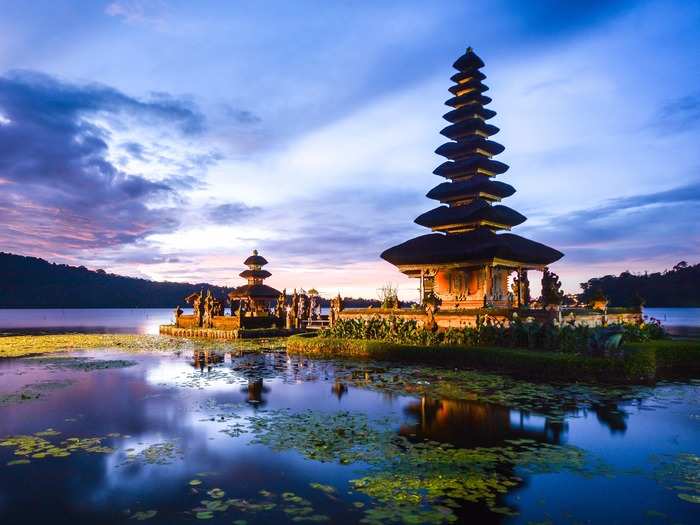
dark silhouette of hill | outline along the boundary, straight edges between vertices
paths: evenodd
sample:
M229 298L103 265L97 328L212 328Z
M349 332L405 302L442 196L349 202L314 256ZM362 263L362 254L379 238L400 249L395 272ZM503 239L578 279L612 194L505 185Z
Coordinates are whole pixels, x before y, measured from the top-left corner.
M211 288L213 293L218 296L223 296L232 289L201 283L193 284L187 283L159 282L107 273L103 270L92 271L82 266L76 267L60 264L51 263L39 258L21 256L0 252L0 308L132 308L136 307L151 308L173 308L179 304L184 306L184 297L189 294L202 288Z
M43 259L0 252L0 308L173 308L177 305L185 306L184 297L199 290L210 288L216 297L223 298L233 289L202 283L159 282L107 273L103 270L92 271L82 266L76 267L62 264L50 263ZM345 306L350 307L380 306L380 300L345 298ZM329 307L329 299L321 299L322 306Z
M669 270L663 272L647 273L636 275L626 271L617 276L609 275L598 278L593 278L586 282L581 284L583 291L579 297L583 302L587 302L597 295L602 294L609 299L609 306L637 306L641 299L647 307L700 307L700 264L692 265L682 261Z

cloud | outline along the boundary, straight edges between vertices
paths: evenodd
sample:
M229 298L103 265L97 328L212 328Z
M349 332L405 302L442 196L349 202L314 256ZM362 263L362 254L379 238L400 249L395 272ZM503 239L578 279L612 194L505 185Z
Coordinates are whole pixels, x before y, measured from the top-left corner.
M506 8L506 13L512 13L519 21L524 31L549 39L553 37L570 34L601 24L624 13L632 7L641 3L636 0L619 0L612 2L601 1L593 2L563 2L556 0L543 0L525 3L515 0L505 0L501 2Z
M135 142L127 142L122 145L125 151L129 153L131 157L140 160L145 160L144 153L145 149L143 145Z
M254 216L260 211L260 207L249 206L241 202L230 202L228 203L213 205L208 205L205 207L207 219L212 223L217 224L233 224Z
M661 107L652 125L664 132L683 132L697 127L700 123L700 95L688 95L668 101Z
M545 218L544 224L532 227L524 227L518 232L524 232L565 252L564 263L608 263L613 264L624 261L674 260L678 258L700 257L700 182L693 182L687 185L658 192L611 199L596 207Z
M411 190L338 188L310 198L296 200L271 211L264 220L270 223L280 224L278 235L259 244L266 253L274 253L279 260L307 268L330 268L364 262L378 262L380 253L390 246L428 232L412 223L413 210L426 200L422 195Z
M227 104L223 104L223 108L225 116L229 119L232 119L236 122L240 124L247 125L257 124L263 121L262 120L261 117L254 113L248 110L243 110L234 108Z
M0 127L0 179L4 182L0 198L0 245L25 253L62 253L83 248L102 248L134 242L156 232L172 231L178 224L178 216L172 203L182 202L175 176L154 178L124 171L110 159L110 145L115 129L127 127L133 123L148 127L155 124L171 126L187 137L204 130L204 118L191 103L161 93L144 100L128 96L107 86L70 84L41 73L22 71L0 76L0 112L7 122ZM123 147L132 157L143 158L145 146L133 141Z
M133 24L145 24L153 26L158 29L163 28L165 23L165 3L159 0L118 0L110 3L106 6L104 12L111 17L121 18L128 23Z

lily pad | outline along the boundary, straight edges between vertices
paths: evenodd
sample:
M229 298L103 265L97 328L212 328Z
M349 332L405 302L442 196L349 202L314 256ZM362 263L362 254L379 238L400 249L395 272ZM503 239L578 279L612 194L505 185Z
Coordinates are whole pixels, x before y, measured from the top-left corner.
M136 512L130 516L130 519L134 519L138 521L144 521L152 518L156 516L158 511L154 510L148 510L146 511L142 511Z

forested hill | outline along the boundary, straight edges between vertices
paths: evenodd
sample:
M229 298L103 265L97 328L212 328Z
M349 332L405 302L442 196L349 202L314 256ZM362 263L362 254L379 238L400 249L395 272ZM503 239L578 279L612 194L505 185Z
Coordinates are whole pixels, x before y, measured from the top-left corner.
M91 271L83 267L76 267L48 262L42 259L9 254L0 252L0 308L18 308L23 307L52 308L56 307L65 308L79 307L84 308L115 308L154 307L173 308L177 305L184 305L183 298L193 292L208 287L218 296L223 296L231 289L200 283L196 284L165 282L158 282L109 274L101 270Z
M583 291L580 298L585 302L597 294L601 293L608 298L610 306L636 306L641 298L647 307L700 307L700 264L689 265L684 261L679 263L670 270L655 273L636 275L626 271L617 276L608 275L604 277L591 279L587 282L581 284Z

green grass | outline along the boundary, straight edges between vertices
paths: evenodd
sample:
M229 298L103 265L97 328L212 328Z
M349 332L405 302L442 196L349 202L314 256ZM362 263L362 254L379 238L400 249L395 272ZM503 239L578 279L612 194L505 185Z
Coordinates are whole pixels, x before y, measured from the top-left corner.
M684 370L698 370L700 363L700 341L656 341L627 345L624 359L596 358L574 354L501 347L416 346L390 343L385 341L293 336L287 340L287 349L290 354L300 354L313 357L330 358L340 357L408 362L480 368L507 372L524 377L549 380L587 380L611 382L647 382L662 376L675 374Z
M632 351L646 351L654 354L657 372L662 376L689 375L693 374L697 376L700 375L700 340L655 340L642 343L629 343L624 347Z

